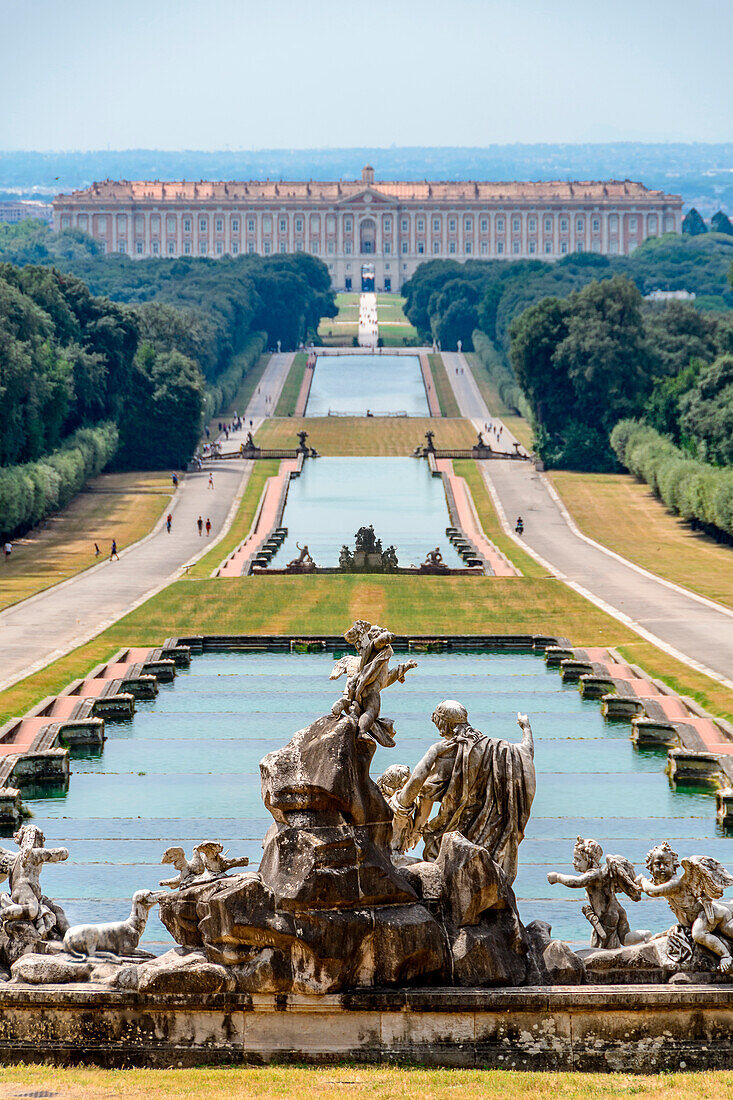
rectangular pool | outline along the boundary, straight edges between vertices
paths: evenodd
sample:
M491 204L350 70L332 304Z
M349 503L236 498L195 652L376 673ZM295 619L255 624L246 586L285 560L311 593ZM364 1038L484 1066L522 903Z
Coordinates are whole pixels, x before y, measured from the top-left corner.
M334 457L305 462L301 477L291 480L282 524L288 528L288 537L272 562L273 568L281 568L298 555L296 543L307 546L318 567L338 566L340 548L344 543L353 550L355 533L360 527L372 525L384 548L395 545L400 566L419 565L436 546L440 547L445 563L451 567L462 568L464 563L444 534L450 520L442 479L432 477L425 461L409 458L354 458Z
M430 417L430 414L418 356L387 354L351 354L347 355L318 355L305 416L326 416L330 414L365 416L369 414L400 413L416 417Z
M247 854L256 869L264 835L272 820L261 802L258 763L268 751L286 743L298 729L329 710L342 684L328 679L335 655L214 652L201 655L151 702L140 702L132 722L107 724L108 739L102 751L73 759L70 787L64 795L28 800L36 824L45 830L48 845L68 845L70 861L44 868L42 888L64 906L72 923L126 917L134 890L153 887L175 872L158 862L167 845L183 843L188 853L201 838L219 839L235 854ZM536 738L537 793L520 855L520 871L515 887L524 923L538 917L551 922L556 937L588 942L590 927L580 911L585 893L547 884L547 870L572 871L572 849L577 834L600 840L606 852L625 854L642 870L644 855L653 843L668 839L680 854L710 854L729 866L733 860L733 840L716 836L711 796L693 791L673 791L663 771L665 754L635 752L628 738L628 725L604 723L597 703L583 700L575 687L563 686L557 671L547 669L539 656L526 652L453 651L417 654L418 668L384 694L383 712L396 720L397 748L377 750L371 769L375 778L389 763L404 762L413 767L437 735L429 717L439 700L456 697L467 706L471 723L488 735L517 740L516 710L529 712ZM632 927L665 929L672 919L665 902L647 900L626 904ZM157 951L171 942L154 909L143 944Z

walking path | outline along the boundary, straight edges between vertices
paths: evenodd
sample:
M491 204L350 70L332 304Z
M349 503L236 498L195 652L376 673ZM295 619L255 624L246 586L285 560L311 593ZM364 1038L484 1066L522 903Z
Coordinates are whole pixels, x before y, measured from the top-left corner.
M195 562L228 532L254 463L237 459L224 462L206 462L203 470L185 475L167 510L173 515L172 532L167 534L164 515L150 534L120 553L119 560L107 560L0 613L0 691L91 639L175 579L185 565ZM266 416L271 416L292 361L292 354L272 355L258 389L243 414L243 430L229 434L229 442L237 446L244 441L252 419L254 432ZM198 534L197 517L212 524L210 537ZM210 471L214 488L208 487Z
M373 350L377 345L379 328L378 321L377 301L375 293L365 292L360 295L359 310L358 343L360 347Z
M427 353L420 353L419 358L420 366L428 404L430 417L436 418L442 417L442 414L436 391L433 387L433 378L428 359Z
M733 614L731 610L654 575L581 534L550 482L529 463L494 460L480 463L481 471L506 532L555 576L664 651L733 689ZM490 414L463 355L443 353L446 366L462 415L471 418L477 430L483 429L485 422L498 420ZM515 438L504 427L499 445L492 438L492 445L511 453ZM525 525L523 538L515 538L512 523L521 514Z

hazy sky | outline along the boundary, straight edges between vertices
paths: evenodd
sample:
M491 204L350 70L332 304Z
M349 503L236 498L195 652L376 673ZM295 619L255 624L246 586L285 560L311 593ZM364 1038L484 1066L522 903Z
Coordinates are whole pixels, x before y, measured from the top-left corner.
M731 121L733 0L451 0L126 0L122 3L87 0L0 0L0 149L235 149L373 145L484 145L497 142L574 142L627 140L730 141L733 137Z

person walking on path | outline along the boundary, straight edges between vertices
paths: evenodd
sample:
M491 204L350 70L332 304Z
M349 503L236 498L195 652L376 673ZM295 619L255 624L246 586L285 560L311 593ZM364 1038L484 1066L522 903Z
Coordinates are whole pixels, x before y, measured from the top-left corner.
M94 545L95 553L95 558L99 557L100 555L100 549L97 543L95 541Z
M203 523L202 517L201 514L198 518L197 523L198 531L200 536L202 535Z
M6 565L9 561L11 556L12 550L12 544L8 541L4 543L4 557Z
M178 485L178 477L177 475L174 471L171 476L172 482L172 483L174 490L177 489Z
M212 525L209 517L207 517L206 524L206 528L207 538L208 536L209 538Z
M171 534L172 522L172 513L168 513L166 520L166 528L168 533Z
M110 562L114 559L119 560L119 557L117 549L116 539L113 539L111 544L110 557Z
M213 474L210 473L208 481L208 488L213 490L214 488Z

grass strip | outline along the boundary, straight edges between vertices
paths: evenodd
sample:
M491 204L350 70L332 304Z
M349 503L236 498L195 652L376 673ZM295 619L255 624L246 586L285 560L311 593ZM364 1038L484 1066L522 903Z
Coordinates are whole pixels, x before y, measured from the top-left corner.
M286 380L283 385L274 413L275 417L289 417L293 415L304 377L307 361L307 355L303 352L299 352L294 355Z
M439 424L436 419L412 417L311 417L299 418L293 417L284 419L268 418L256 434L255 442L263 448L293 447L297 445L297 432L304 429L308 432L308 443L324 456L410 456L418 444L423 445L425 433L429 430L435 431L435 443L437 447L453 449L471 448L475 442L475 433L470 421L463 419L442 419Z
M454 418L460 417L461 413L452 387L450 383L442 356L438 353L432 353L427 356L431 371L436 392L443 417Z
M251 527L267 478L277 474L280 463L277 459L254 460L254 467L248 481L232 525L226 536L192 567L188 575L200 578L209 577L210 573L245 539Z

